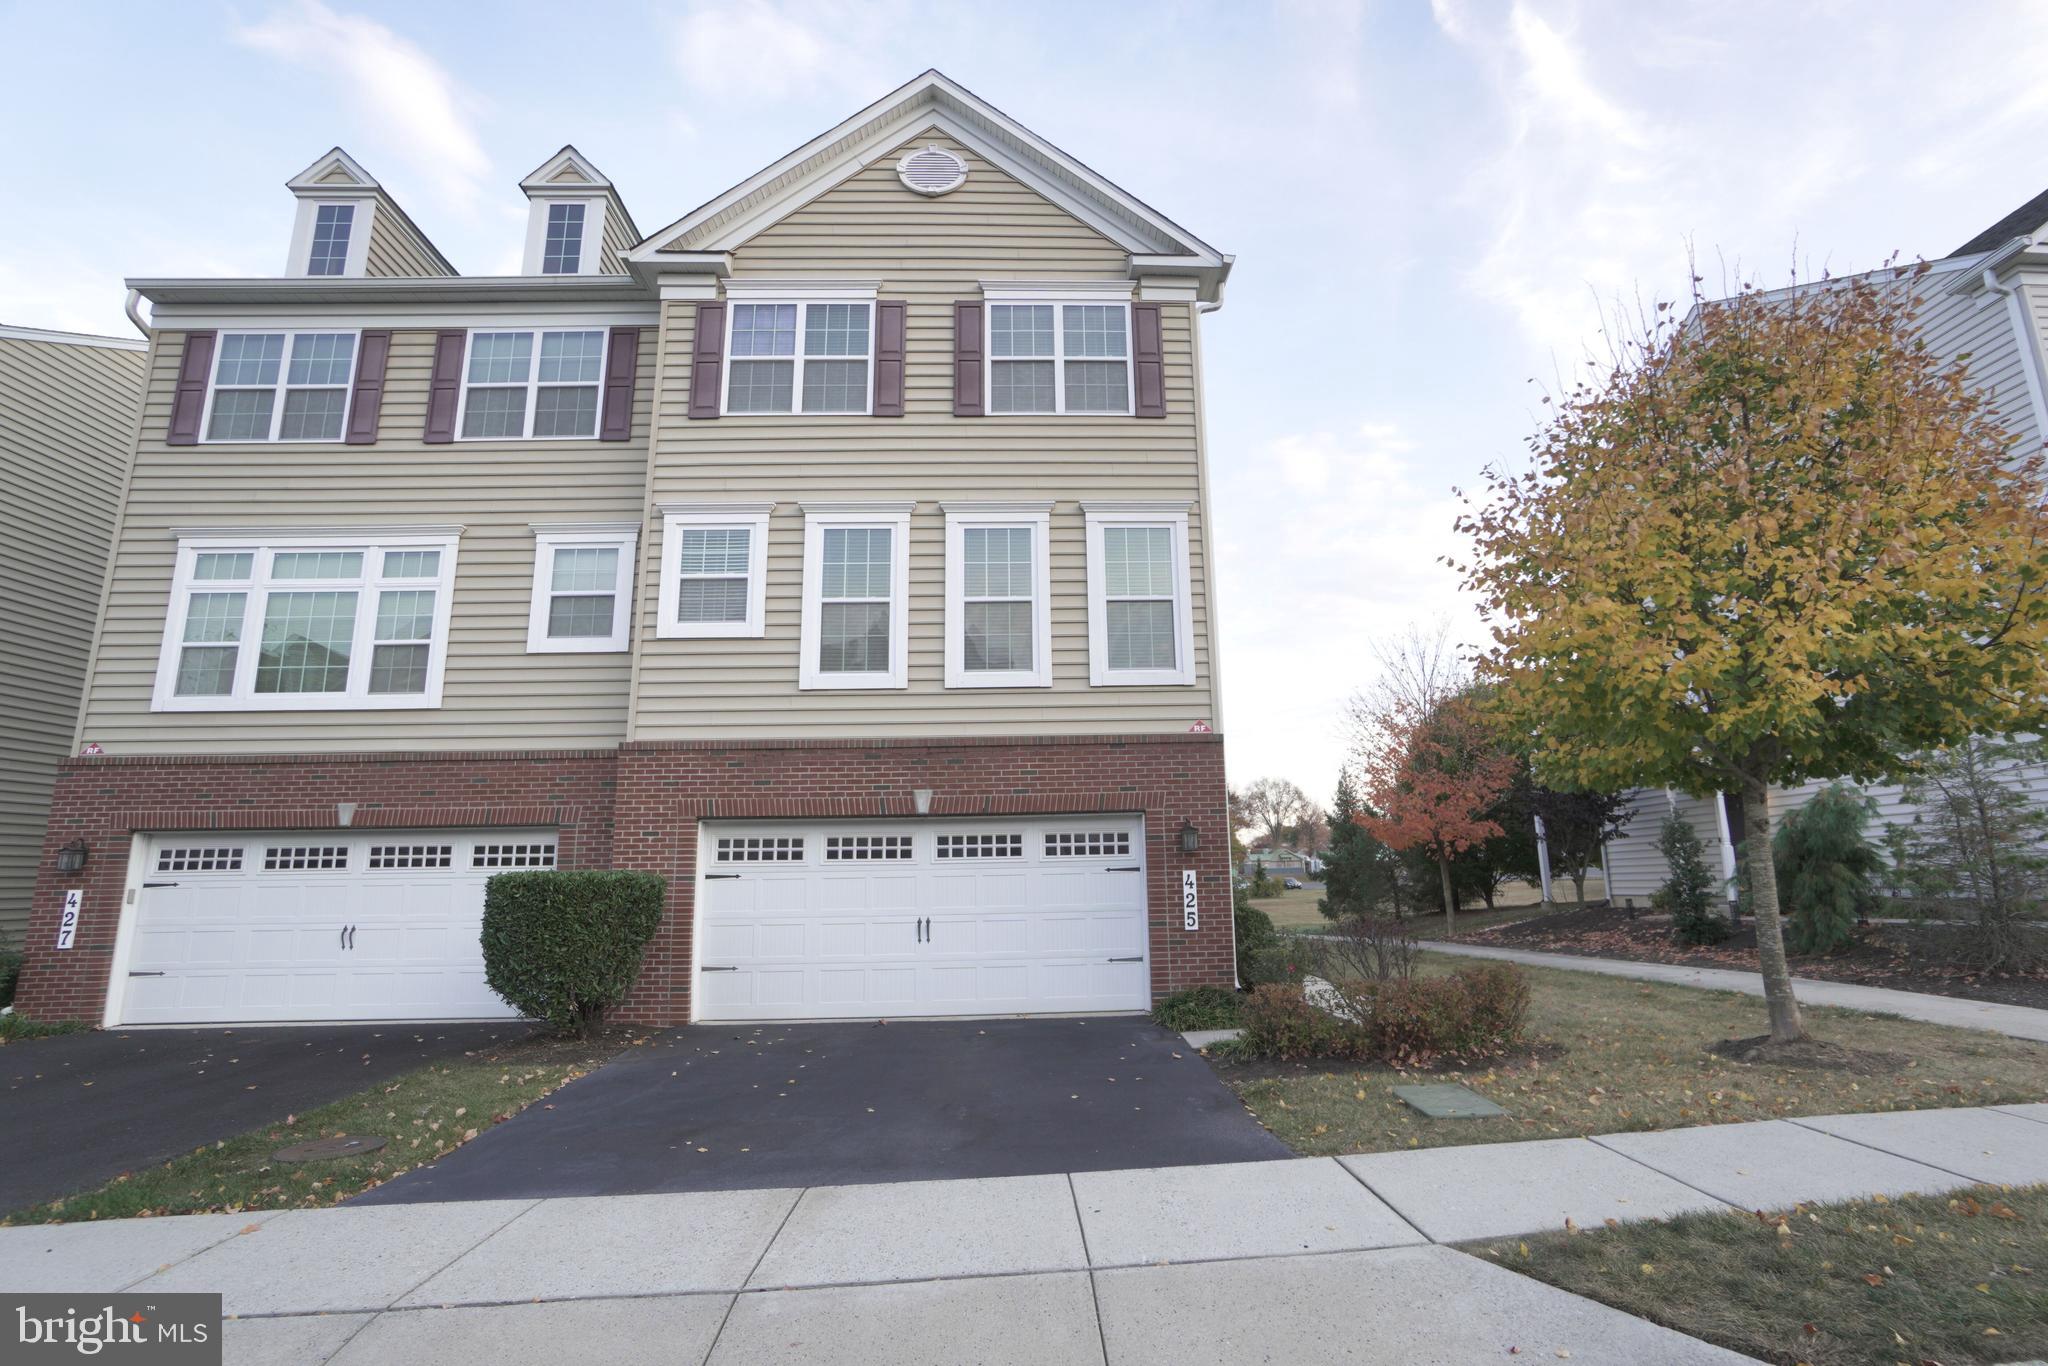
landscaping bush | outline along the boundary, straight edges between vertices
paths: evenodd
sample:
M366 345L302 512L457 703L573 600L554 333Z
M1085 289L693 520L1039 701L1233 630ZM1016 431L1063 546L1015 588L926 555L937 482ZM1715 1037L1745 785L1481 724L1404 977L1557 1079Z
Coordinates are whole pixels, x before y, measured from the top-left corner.
M1215 986L1200 986L1173 993L1156 1004L1152 1014L1154 1022L1166 1028L1178 1031L1237 1028L1241 1021L1241 1003L1238 994L1228 989Z
M1348 1020L1310 1004L1300 986L1270 983L1253 991L1244 1004L1242 1052L1277 1059L1377 1060L1402 1065L1423 1064L1441 1056L1482 1056L1501 1053L1521 1042L1526 1026L1529 994L1526 976L1513 965L1497 964L1459 971L1451 976L1348 983L1338 987L1345 1009L1357 1018Z
M2022 790L2018 780L2048 764L2048 746L2041 741L1977 738L1921 757L1920 768L1903 783L1903 797L1923 810L1910 825L1897 828L1892 842L1899 861L1898 879L1922 912L1966 920L1965 957L1972 966L1995 971L2025 971L2048 957L2048 935L2035 922L2048 904L2048 812Z
M1674 814L1663 823L1657 845L1670 871L1667 881L1652 895L1652 907L1673 917L1673 937L1682 945L1710 945L1728 938L1733 929L1716 904L1718 900L1716 880L1705 864L1703 844L1688 822Z
M22 955L19 951L0 950L0 1009L12 1005L23 960Z
M501 874L487 880L481 939L488 985L501 997L528 1016L545 1020L561 1034L585 1035L603 1011L621 1000L637 975L645 948L662 916L666 883L658 876L640 872L547 870Z
M1789 943L1794 953L1827 953L1852 944L1855 922L1866 916L1877 895L1871 878L1882 871L1885 862L1863 831L1875 804L1842 784L1829 784L1783 822L1773 840L1773 855L1782 906L1792 916Z
M1248 890L1241 885L1233 889L1233 911L1238 979L1243 985L1250 986L1262 980L1272 980L1259 976L1265 958L1279 943L1279 936L1269 915L1251 906Z

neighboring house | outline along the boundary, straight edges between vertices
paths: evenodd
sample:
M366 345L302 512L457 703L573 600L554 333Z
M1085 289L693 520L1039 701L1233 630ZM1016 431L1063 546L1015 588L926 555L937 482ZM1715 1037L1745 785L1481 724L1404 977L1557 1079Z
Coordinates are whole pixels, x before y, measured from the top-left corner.
M136 340L0 325L0 576L8 605L0 620L0 868L0 949L19 948L26 926L59 763L70 751L112 536L134 440L146 345Z
M1210 525L1200 395L1199 322L1220 301L1231 259L936 72L926 74L659 230L643 233L608 180L573 147L530 175L524 276L460 278L362 167L337 148L291 183L299 214L283 278L135 280L154 323L145 414L78 743L58 782L19 1006L29 1014L123 1023L470 1017L508 1013L484 983L477 938L483 882L498 871L555 866L645 869L669 879L668 912L622 1014L635 1022L1139 1010L1170 989L1233 980L1229 846L1213 641ZM82 875L52 871L57 846L82 838L92 857ZM84 898L69 948L57 945L64 891Z
M1917 283L1922 299L1921 331L1930 347L1943 358L1967 358L1969 382L1991 396L1994 410L2013 437L2016 453L2038 452L2048 434L2048 192L2041 193L1940 260ZM1742 826L1739 797L1694 797L1655 789L1631 793L1634 815L1622 837L1607 844L1608 894L1618 902L1644 904L1669 874L1655 846L1663 821L1673 812L1682 815L1706 844L1710 862L1718 861L1731 889ZM1917 813L1895 784L1863 786L1878 808L1870 832L1877 841L1884 826L1911 823ZM1810 783L1775 791L1772 803L1773 826L1805 804L1824 784ZM2048 800L2048 768L2016 771L2011 780L2038 799ZM1878 279L1897 272L1873 272Z
M1319 876L1322 868L1321 860L1292 849L1256 849L1247 855L1240 869L1242 875L1247 878L1256 877L1262 869L1268 877L1277 878L1290 876L1301 878Z

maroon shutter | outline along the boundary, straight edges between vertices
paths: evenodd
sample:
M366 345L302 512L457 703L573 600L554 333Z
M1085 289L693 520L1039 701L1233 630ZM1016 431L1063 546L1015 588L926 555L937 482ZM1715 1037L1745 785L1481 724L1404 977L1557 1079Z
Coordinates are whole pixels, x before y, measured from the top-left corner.
M1134 415L1141 418L1163 418L1166 414L1163 371L1163 340L1160 304L1139 302L1132 305L1132 347L1135 400Z
M954 391L954 416L983 416L985 411L984 392L984 304L979 301L955 301Z
M874 416L899 417L904 416L906 304L901 301L878 301L876 305Z
M692 354L688 415L692 419L714 419L719 418L724 358L726 303L717 301L704 301L697 304Z
M377 438L386 371L392 333L388 330L365 330L360 335L353 388L349 404L345 444L374 444Z
M191 445L198 443L209 375L216 343L216 333L212 331L193 331L186 334L166 440L171 445Z
M600 439L606 441L627 441L631 434L635 389L639 360L640 329L636 327L613 327L610 333L610 342L602 397Z
M454 441L467 334L463 329L438 331L431 373L424 441L431 443L446 443Z

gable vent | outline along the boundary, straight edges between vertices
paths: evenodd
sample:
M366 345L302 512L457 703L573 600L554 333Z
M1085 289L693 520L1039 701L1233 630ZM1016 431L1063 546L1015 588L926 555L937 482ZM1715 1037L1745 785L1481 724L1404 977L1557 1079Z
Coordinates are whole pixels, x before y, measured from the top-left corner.
M906 187L917 193L928 196L943 195L960 186L967 178L967 166L963 159L950 151L932 144L903 156L897 167L899 178Z

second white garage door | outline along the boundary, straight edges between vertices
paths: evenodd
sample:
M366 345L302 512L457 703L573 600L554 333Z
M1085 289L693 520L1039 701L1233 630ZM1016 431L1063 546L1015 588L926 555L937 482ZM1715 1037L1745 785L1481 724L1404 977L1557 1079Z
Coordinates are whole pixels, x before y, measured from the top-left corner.
M706 824L701 838L695 1015L706 1020L890 1017L1143 1010L1151 1007L1143 826L1139 816L1093 818L781 824Z

